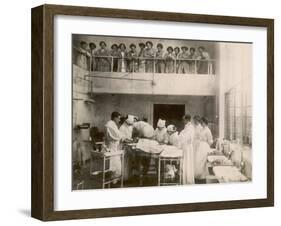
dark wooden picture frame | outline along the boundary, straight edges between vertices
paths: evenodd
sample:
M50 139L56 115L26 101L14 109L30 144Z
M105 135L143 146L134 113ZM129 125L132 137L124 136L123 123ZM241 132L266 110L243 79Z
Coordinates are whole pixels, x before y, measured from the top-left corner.
M270 19L220 16L203 15L176 13L143 11L116 9L69 6L51 5L43 5L32 9L32 188L31 213L32 217L45 221L57 220L107 217L150 214L156 214L195 211L259 207L274 206L274 20ZM263 199L254 199L234 201L225 201L198 203L173 204L167 205L145 206L113 208L61 211L54 211L54 145L53 141L54 125L54 37L54 15L88 16L135 19L165 21L188 22L214 24L233 25L263 27L267 29L267 198Z

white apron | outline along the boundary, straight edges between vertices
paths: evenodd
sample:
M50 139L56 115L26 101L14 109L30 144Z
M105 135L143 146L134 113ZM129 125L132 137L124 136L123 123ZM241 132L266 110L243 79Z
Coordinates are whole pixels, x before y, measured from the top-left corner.
M133 126L131 125L129 125L125 123L123 123L119 130L121 131L119 132L121 132L124 139L132 139Z
M193 143L194 153L196 156L196 153L199 147L200 143L200 137L203 127L202 128L201 124L197 124L199 125L195 125L194 128L194 138Z
M200 141L200 137L202 132L203 126L202 128L201 124L199 124L194 126L194 138L193 142L194 158L195 177L197 179L201 179L198 170L201 169L201 166L197 166L200 165L200 160L201 162L202 155L200 155L199 151ZM201 173L201 170L200 171Z
M119 129L122 134L123 139L132 139L133 126L132 125L128 125L125 121ZM123 176L124 180L127 180L129 176L130 165L129 160L128 154L123 145L122 145L121 149L125 151L124 158L124 174Z
M113 152L118 150L119 148L120 141L122 138L122 134L119 130L115 122L111 120L106 123L105 128L106 132L105 137L105 144L108 149ZM110 160L110 170L117 173L119 176L121 173L121 161L120 156L115 156L117 157L112 157Z
M213 141L212 135L210 129L207 127L203 128L202 129L200 135L200 142L197 150L195 156L195 178L198 179L205 179L208 172L207 165L207 155L209 151L210 147L210 145Z
M190 122L186 124L184 129L181 131L179 136L180 140L180 144L181 148L183 151L183 162L182 166L183 174L183 184L194 184L194 165L193 146L194 128L192 124Z

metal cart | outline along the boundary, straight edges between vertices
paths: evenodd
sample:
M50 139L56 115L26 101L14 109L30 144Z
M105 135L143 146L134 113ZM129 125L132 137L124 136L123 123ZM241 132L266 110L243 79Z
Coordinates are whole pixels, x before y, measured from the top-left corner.
M120 151L107 152L91 151L92 157L91 156L90 169L90 175L95 176L102 174L101 175L101 182L102 188L108 187L109 188L111 187L111 183L114 183L120 181L120 187L123 187L123 182L124 162L124 151L122 150L118 150ZM120 156L121 164L121 171L120 175L114 175L114 174L110 169L110 159L118 157L119 156ZM94 161L98 162L99 159L101 162L101 170L94 170Z
M165 151L165 150L159 155L158 170L158 186L169 185L181 185L182 183L182 161L183 157L182 150L178 149L178 151L176 152L170 153ZM177 170L173 179L166 178L164 172L165 174L165 168L167 164L174 165Z

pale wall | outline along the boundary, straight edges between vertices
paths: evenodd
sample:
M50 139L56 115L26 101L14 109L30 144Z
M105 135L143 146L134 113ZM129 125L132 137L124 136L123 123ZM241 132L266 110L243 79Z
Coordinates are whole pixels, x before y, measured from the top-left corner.
M216 77L217 90L216 88L217 96L217 108L219 124L219 131L220 137L224 137L225 121L225 93L229 91L235 87L240 87L246 90L253 90L251 85L252 81L252 48L251 44L229 43L217 43L218 60Z
M164 74L141 74L141 73L125 75L121 73L100 73L100 77L90 77L93 82L93 91L96 93L109 93L132 94L142 94L165 95L207 95L205 96L215 95L215 91L216 83L215 75L194 75ZM98 74L96 72L94 76ZM119 77L121 79L115 79Z
M125 73L97 72L93 72L88 75L88 72L73 64L73 74L74 78L79 77L77 82L81 82L81 78L86 78L92 82L92 90L96 93L108 93L131 94L143 94L166 95L196 95L203 96L201 95L212 96L216 94L216 75L212 75L172 74L161 74L141 73L131 73L123 74ZM90 83L80 84L84 86L83 91L91 90Z
M204 97L194 96L159 96L137 95L131 95L109 94L94 95L94 100L95 100L93 117L95 125L102 129L106 121L110 119L110 116L113 111L119 111L123 115L132 114L137 116L141 118L144 117L148 118L149 123L153 124L153 104L185 104L185 112L188 112L192 115L196 115L196 114L207 117L213 122L215 114L214 104L208 104L209 99Z

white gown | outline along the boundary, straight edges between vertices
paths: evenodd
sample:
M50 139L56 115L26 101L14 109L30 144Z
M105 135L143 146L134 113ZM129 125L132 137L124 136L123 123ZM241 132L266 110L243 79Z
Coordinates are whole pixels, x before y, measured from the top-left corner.
M157 127L154 132L154 139L160 143L168 143L168 137L167 130L166 128L162 128L160 131Z
M180 148L180 143L179 136L178 132L174 132L173 134L169 135L168 136L168 144L172 145L178 148Z
M129 125L125 122L124 122L119 129L122 134L123 139L132 139L133 127L132 125ZM126 180L129 178L129 174L130 166L128 154L126 149L124 148L126 146L122 146L124 147L121 147L125 152L124 159L124 173L123 177L125 181Z
M198 166L198 159L200 159L200 154L198 150L200 145L200 137L202 132L203 126L202 128L201 124L199 124L194 126L195 131L194 134L193 146L194 154L194 162L195 174L195 178L197 179L201 179L199 178L198 177L198 168L201 168L199 167Z
M105 137L105 144L107 148L114 152L114 151L118 151L120 142L123 136L121 132L119 130L115 122L111 120L106 123L105 128L106 132ZM121 161L120 156L118 156L110 159L110 169L118 174L122 173L121 172Z
M194 138L193 143L194 153L195 155L199 147L200 143L200 137L203 127L202 128L201 124L197 124L199 125L195 125L194 128Z
M127 123L123 123L119 129L122 134L124 139L132 139L133 127L132 125L128 125Z
M180 140L180 144L181 148L183 151L183 165L182 163L183 171L183 184L194 184L194 163L193 148L194 128L193 126L190 122L186 124L184 129L181 131L179 136Z
M210 148L210 144L213 143L213 140L211 132L209 128L207 127L203 127L200 134L200 142L197 150L195 154L195 178L198 179L205 179L207 174L207 155Z
M148 139L153 138L154 134L154 130L152 126L148 123L143 121L138 121L133 124L133 127L137 129L136 130L140 133L140 137L148 138L150 138Z

